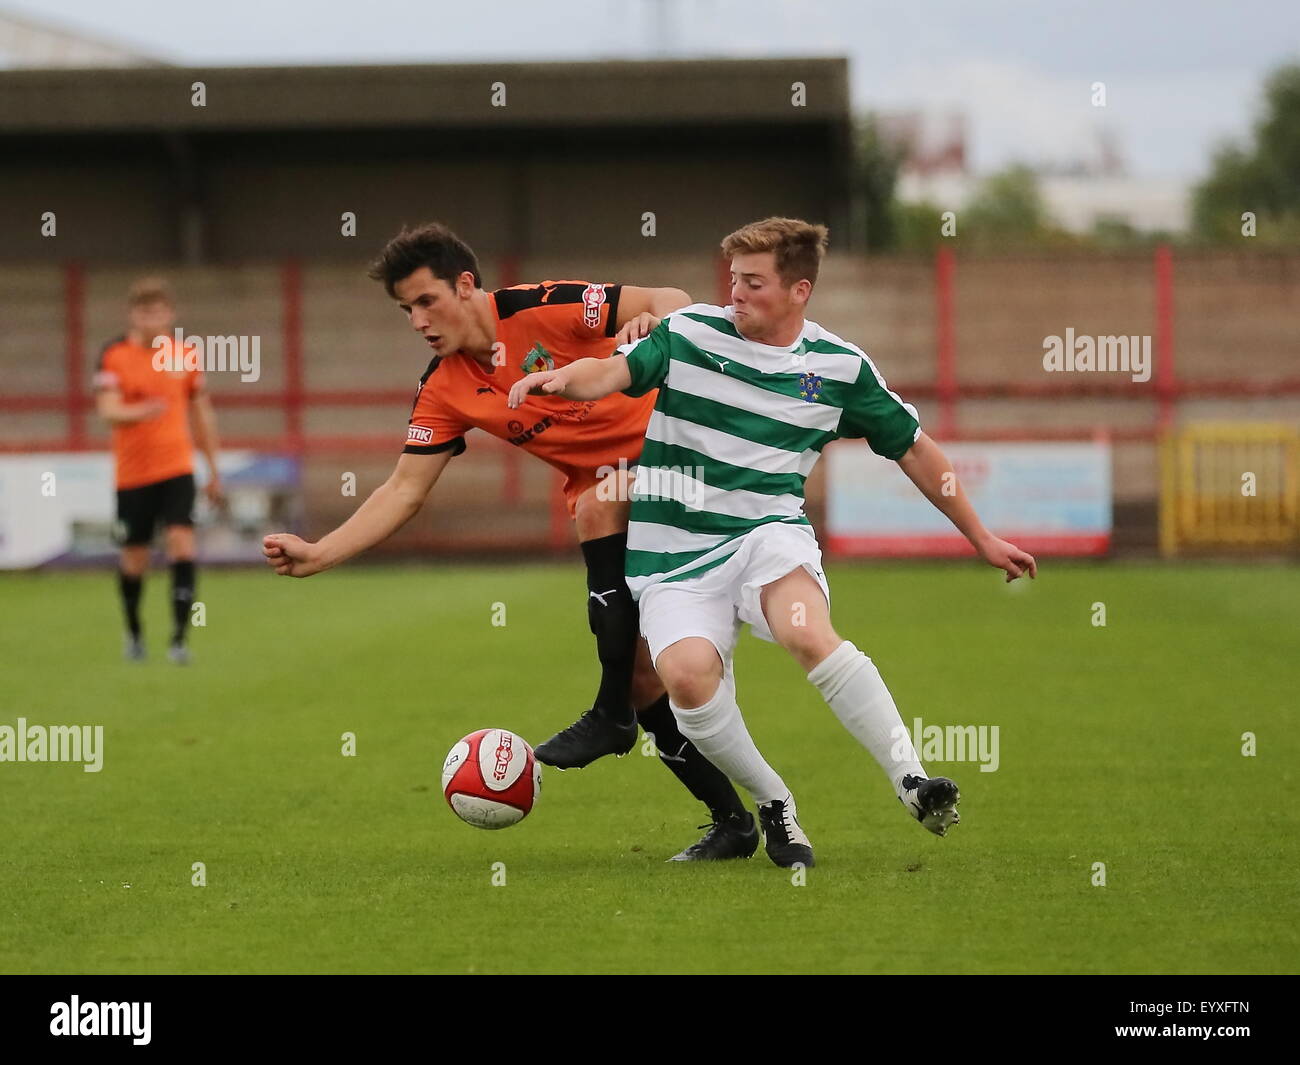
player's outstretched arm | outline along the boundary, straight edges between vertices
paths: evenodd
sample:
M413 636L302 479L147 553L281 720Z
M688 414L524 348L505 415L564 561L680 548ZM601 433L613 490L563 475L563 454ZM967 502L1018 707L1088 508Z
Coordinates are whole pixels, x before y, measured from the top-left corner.
M513 384L508 397L508 406L516 409L528 394L557 395L577 401L595 400L630 387L632 381L626 358L617 354L608 358L586 358L575 361L559 369L529 374Z
M389 479L372 493L346 522L317 542L310 542L290 533L273 533L264 537L264 555L268 564L279 575L306 577L333 567L381 542L396 531L418 512L453 453L449 450L431 455L402 454Z
M984 527L958 480L949 461L936 443L922 432L908 451L898 461L899 466L933 505L947 516L974 546L981 558L993 566L1004 570L1008 583L1027 572L1031 579L1036 576L1036 563L1033 557L1010 542L999 539Z

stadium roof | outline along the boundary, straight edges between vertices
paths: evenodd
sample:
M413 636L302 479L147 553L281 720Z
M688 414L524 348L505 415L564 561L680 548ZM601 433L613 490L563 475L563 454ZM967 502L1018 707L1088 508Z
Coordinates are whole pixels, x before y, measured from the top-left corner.
M627 62L217 68L147 67L106 69L0 70L0 134L44 135L73 133L243 131L338 129L580 127L759 124L770 123L813 125L846 121L849 113L848 65L844 58L639 60ZM204 82L206 107L191 104L193 83ZM795 104L796 83L803 83L803 104ZM505 106L499 105L498 82L505 88Z

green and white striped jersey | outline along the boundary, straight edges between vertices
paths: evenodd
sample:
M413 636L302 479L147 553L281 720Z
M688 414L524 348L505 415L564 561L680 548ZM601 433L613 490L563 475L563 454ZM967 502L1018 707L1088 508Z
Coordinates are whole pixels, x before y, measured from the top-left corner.
M634 397L660 389L648 426L631 499L626 574L634 598L654 583L694 578L719 565L738 550L746 533L771 521L813 530L804 512L804 483L827 443L840 438L865 438L873 451L889 459L901 459L920 433L916 410L892 393L865 352L807 320L795 345L776 347L748 341L735 329L731 308L697 304L668 315L649 336L618 350L625 353L633 384L624 392Z

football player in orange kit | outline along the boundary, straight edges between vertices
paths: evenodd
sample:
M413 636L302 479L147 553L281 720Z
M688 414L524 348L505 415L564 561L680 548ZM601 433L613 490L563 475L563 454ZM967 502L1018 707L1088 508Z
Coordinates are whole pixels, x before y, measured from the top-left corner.
M623 574L629 504L627 470L638 458L655 395L633 399L617 393L594 403L533 396L516 411L506 405L511 385L532 370L558 367L587 356L609 356L617 344L645 336L661 316L691 302L684 291L563 280L484 291L475 253L444 225L432 224L399 234L384 249L371 271L402 309L434 355L417 388L403 452L391 477L342 525L314 544L286 532L266 536L263 553L277 574L304 577L326 570L386 539L417 512L450 459L466 449L465 434L478 427L542 459L565 474L564 493L587 566L589 619L603 673L593 706L575 723L536 748L538 759L557 768L579 768L606 754L625 754L637 741L637 720L654 737L662 761L709 810L713 820L705 837L677 855L675 861L751 857L758 845L758 828L730 782L680 734L662 687L639 640L638 616Z
M195 548L192 514L195 492L190 414L194 415L195 436L211 473L204 492L214 504L222 500L222 489L216 466L217 443L215 415L199 369L155 368L155 355L173 343L174 303L164 283L150 277L134 283L128 295L128 332L103 347L94 380L97 412L111 424L117 494L118 537L120 542L119 587L127 623L126 658L138 661L146 657L138 611L142 586L156 525L164 525L171 580L173 622L169 658L180 665L190 662L185 640L195 588Z

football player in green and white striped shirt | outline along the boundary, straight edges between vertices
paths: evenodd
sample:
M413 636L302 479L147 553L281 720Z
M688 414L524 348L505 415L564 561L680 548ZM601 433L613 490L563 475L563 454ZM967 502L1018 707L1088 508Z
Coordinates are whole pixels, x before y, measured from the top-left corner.
M958 786L946 777L928 778L875 664L830 625L829 595L815 534L803 511L805 481L828 441L862 437L876 453L896 461L926 497L950 519L988 563L1005 571L1008 581L1037 572L1034 558L984 528L938 446L920 428L915 410L894 394L864 352L803 317L826 246L826 228L791 219L771 218L744 227L722 241L723 254L731 259L731 306L692 305L666 316L649 335L607 359L585 359L519 380L509 398L514 406L530 391L592 401L619 389L635 396L659 388L633 487L627 551L627 581L640 606L641 627L681 731L718 767L749 790L758 805L768 855L779 866L813 865L812 847L797 820L794 797L751 740L736 702L732 658L741 623L790 651L847 729L877 759L909 814L940 837L957 821Z

